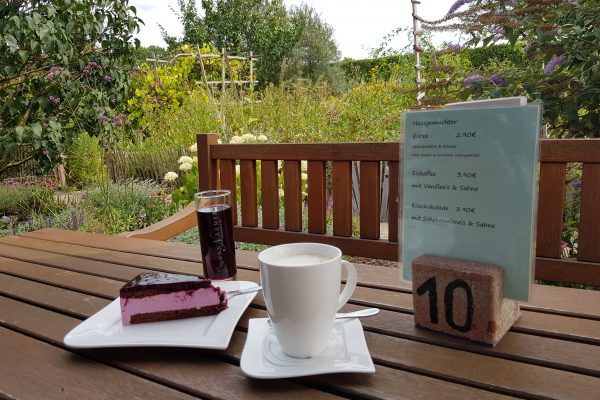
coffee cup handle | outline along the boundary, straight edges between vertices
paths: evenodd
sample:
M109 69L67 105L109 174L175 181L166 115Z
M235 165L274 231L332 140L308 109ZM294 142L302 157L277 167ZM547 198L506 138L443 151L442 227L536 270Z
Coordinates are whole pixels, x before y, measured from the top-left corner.
M347 278L346 283L344 289L341 294L340 294L336 311L338 311L351 297L356 287L357 281L357 273L355 268L353 264L347 261L343 260L341 262L345 268L347 272Z

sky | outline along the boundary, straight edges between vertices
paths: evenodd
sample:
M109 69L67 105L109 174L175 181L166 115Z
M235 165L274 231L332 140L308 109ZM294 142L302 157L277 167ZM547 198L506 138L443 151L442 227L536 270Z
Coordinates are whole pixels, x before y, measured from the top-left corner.
M334 37L343 58L350 58L359 59L368 58L371 49L379 46L385 36L398 27L412 27L412 5L410 0L283 0L286 7L297 6L304 2L313 7L334 30ZM180 24L176 16L169 7L177 9L177 0L130 0L130 5L137 7L137 14L145 23L137 36L141 42L142 46L156 45L165 47L158 24L162 25L170 35L180 36L182 31ZM418 7L418 15L425 19L430 20L438 19L444 15L456 0L422 0ZM390 42L391 47L398 49L405 47L409 43L405 33L401 34ZM456 42L457 38L447 34L435 34L434 43L438 44L443 41Z

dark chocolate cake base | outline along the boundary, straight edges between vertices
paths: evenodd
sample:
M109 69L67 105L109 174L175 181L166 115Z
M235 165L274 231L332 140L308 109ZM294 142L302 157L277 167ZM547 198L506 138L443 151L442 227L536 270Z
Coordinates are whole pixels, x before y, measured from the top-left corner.
M131 324L136 324L140 323L164 321L181 319L218 314L218 313L227 308L227 303L217 305L202 307L201 309L195 308L180 310L164 311L132 315L130 321Z

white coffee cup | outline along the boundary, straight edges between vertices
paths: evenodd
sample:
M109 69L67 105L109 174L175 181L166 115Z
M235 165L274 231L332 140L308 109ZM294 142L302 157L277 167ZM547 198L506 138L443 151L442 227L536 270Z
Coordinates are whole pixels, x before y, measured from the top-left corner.
M343 260L341 250L333 246L316 243L291 243L272 247L261 252L258 257L260 266L261 281L267 309L274 331L283 351L290 356L304 358L315 356L325 349L334 324L335 314L350 298L355 290L357 279L356 270L352 264ZM342 264L346 268L348 277L343 291L340 295Z

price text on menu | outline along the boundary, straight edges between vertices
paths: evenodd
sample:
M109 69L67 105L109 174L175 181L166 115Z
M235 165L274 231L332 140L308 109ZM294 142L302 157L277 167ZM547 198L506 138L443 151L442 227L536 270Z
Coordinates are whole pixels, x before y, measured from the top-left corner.
M407 112L405 116L405 130L403 146L403 222L402 255L404 278L411 279L411 260L425 253L491 263L501 266L504 270L504 296L520 300L528 300L534 254L533 239L535 216L537 151L540 123L540 105L497 107Z

